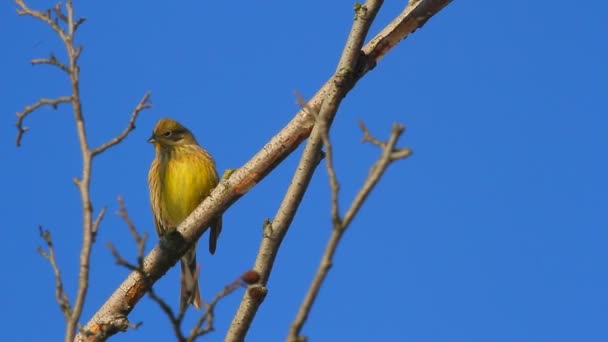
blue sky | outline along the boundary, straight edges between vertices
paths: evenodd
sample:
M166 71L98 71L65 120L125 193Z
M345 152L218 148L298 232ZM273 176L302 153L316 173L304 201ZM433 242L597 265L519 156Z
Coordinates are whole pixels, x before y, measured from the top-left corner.
M607 164L608 86L608 50L604 42L608 29L603 15L608 8L603 2L587 2L582 10L570 1L536 2L455 1L382 60L345 99L332 128L338 176L342 185L341 206L346 208L379 152L374 146L361 145L356 119L362 119L377 137L386 137L395 120L408 126L401 145L414 148L413 158L393 164L346 234L304 332L314 341L608 341L608 271ZM128 257L136 251L126 227L115 214L118 195L123 195L135 224L156 243L145 178L154 152L146 141L157 118L171 116L193 129L200 143L213 153L221 170L243 164L296 113L294 89L309 97L333 73L353 16L351 1L311 1L307 4L268 0L254 5L190 1L176 3L124 2L120 6L76 1L77 12L88 18L78 36L85 47L81 61L83 102L90 139L94 146L117 134L125 126L131 110L148 89L155 107L141 115L135 131L119 146L95 159L92 192L95 209L110 207L93 251L90 293L82 320L86 321L128 273L116 265L105 245L110 240ZM37 112L25 121L30 128L20 149L15 147L14 113L38 98L65 95L68 81L54 68L29 66L29 60L55 52L59 58L65 55L56 37L41 23L15 15L12 2L0 3L1 82L0 159L5 180L3 201L5 280L0 283L1 311L13 318L3 335L10 340L61 340L64 322L54 298L53 276L48 263L37 254L39 224L51 229L69 294L74 294L81 231L80 200L71 179L80 174L80 156L69 107ZM249 333L247 341L282 341L315 271L330 230L329 193L326 172L319 168L279 254L269 286L269 293ZM263 219L274 215L298 161L299 149L266 179L225 213L223 231L215 257L199 249L202 266L201 292L207 299L252 265L260 241ZM172 340L168 320L149 299L142 300L129 319L145 323L137 330L115 336L114 341ZM215 332L206 339L221 341L241 298L242 291L219 304ZM179 273L174 269L155 286L161 295L177 305ZM386 2L371 30L375 33L401 10L400 2Z

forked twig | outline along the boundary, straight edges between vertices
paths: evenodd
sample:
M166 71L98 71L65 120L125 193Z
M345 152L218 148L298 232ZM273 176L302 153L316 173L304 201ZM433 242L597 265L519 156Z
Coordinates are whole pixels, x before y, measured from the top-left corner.
M372 136L363 122L359 121L364 135L364 140L369 141L376 145L381 147L381 155L371 168L369 174L343 218L339 217L338 206L339 187L333 164L333 155L329 138L323 138L326 152L326 163L327 171L330 176L330 186L332 194L332 216L333 228L316 273L291 326L287 341L293 342L302 341L301 330L308 317L324 281L333 263L333 258L340 240L366 199L390 164L395 160L405 158L411 155L411 148L395 148L396 144L404 129L402 125L394 124L388 141L382 142Z
M66 321L70 319L72 313L72 309L67 294L64 289L61 273L55 257L54 245L53 244L51 234L49 230L45 230L39 225L39 231L40 237L46 242L47 252L42 247L38 247L37 250L43 257L49 261L54 272L55 278L55 296L57 303L58 303Z
M131 131L135 129L135 122L139 114L144 110L152 107L152 104L149 104L150 92L146 92L138 104L135 108L132 113L129 121L126 128L118 135L112 139L106 142L98 147L91 150L91 155L95 156L116 145L126 138Z

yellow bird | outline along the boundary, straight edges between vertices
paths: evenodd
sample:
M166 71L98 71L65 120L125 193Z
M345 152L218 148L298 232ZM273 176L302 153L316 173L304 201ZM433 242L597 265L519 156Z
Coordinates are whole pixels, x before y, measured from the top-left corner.
M198 144L192 133L185 127L173 119L163 118L158 121L148 142L153 143L155 150L155 158L151 165L148 176L151 205L157 232L160 237L174 232L177 227L202 201L219 182L214 160L210 154ZM181 259L181 285L180 308L185 309L190 302L196 309L200 309L201 302L196 267L196 243ZM210 253L214 254L222 226L222 219L220 215L210 223L209 249Z

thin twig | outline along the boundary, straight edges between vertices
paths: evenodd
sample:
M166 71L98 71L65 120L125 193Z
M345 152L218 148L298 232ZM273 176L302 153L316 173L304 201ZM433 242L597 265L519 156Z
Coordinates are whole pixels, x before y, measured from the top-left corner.
M151 287L148 292L148 296L160 306L162 311L166 314L169 319L175 335L178 342L182 342L186 340L186 338L181 330L181 326L183 318L183 314L175 315L171 306L166 303L162 298L158 296Z
M398 139L403 132L404 126L397 124L394 125L388 142L381 142L373 137L362 122L359 122L364 134L364 138L368 139L382 148L381 155L371 168L370 172L363 185L355 197L343 219L338 218L333 220L333 229L330 237L327 243L325 250L315 275L292 324L288 337L288 341L294 342L302 340L300 333L302 328L308 317L325 279L333 263L333 256L342 237L352 220L391 162L411 155L411 149L407 148L399 149L395 148ZM326 162L328 173L335 175L332 162L333 154L327 153L326 158ZM330 180L330 184L333 198L337 201L339 189L332 184L338 180ZM403 157L395 159L393 153L397 151L403 153ZM328 139L325 146L326 150L331 150L331 145Z
M138 265L141 265L143 261L143 257L145 249L145 245L148 236L146 232L139 234L133 222L128 214L124 200L122 196L118 196L119 210L117 213L126 223L131 234L137 246L137 253Z
M100 211L97 216L93 223L92 228L93 237L95 238L99 228L101 222L104 216L107 209L107 206L104 206Z
M205 312L197 321L191 330L189 336L186 341L189 342L193 342L197 338L206 334L214 330L214 320L215 316L214 311L216 306L220 300L228 296L237 290L248 285L243 280L243 275L231 283L227 285L218 293L214 297L210 303L203 302L203 306L205 307ZM206 323L204 327L202 323Z
M325 125L321 131L321 137L323 144L325 152L325 161L328 174L329 178L331 194L331 213L332 221L334 226L340 225L342 224L339 212L339 202L338 195L340 188L336 173L335 168L333 164L333 148L330 142L328 129L330 128Z
M364 184L353 200L349 208L343 218L343 227L348 226L373 188L376 184L390 163L397 160L406 158L412 155L412 150L409 148L395 148L396 144L399 138L406 128L402 124L395 123L392 128L391 134L387 142L382 143L382 155L375 164L371 167L370 172Z
M51 53L49 58L43 58L33 59L30 63L33 65L46 64L58 67L60 69L65 72L65 73L70 74L71 71L70 68L58 60L57 59L54 54Z
M123 219L126 224L133 239L137 247L136 263L132 263L125 259L117 250L112 243L108 242L107 245L115 259L117 264L126 268L132 271L139 272L144 278L145 276L143 258L147 236L145 232L141 234L138 231L128 212L122 196L118 196L119 209L116 214ZM180 323L184 316L177 317L173 312L170 306L161 298L156 293L151 286L148 291L148 295L155 301L156 301L169 318L175 331L178 341L183 341L183 335L181 335L181 329L178 328ZM175 330L175 326L178 326L177 330Z
M53 9L57 17L67 24L69 20L68 21L68 17L64 14L63 13L61 9L61 3L59 2L57 3L56 3Z
M109 250L114 257L116 261L116 264L124 267L130 270L131 271L136 271L140 270L140 266L138 264L134 264L130 262L121 255L116 248L111 242L107 242L106 245Z
M105 143L98 147L91 150L92 155L95 156L103 152L109 148L119 143L124 140L131 131L135 129L135 122L140 112L153 106L149 102L150 92L146 92L146 93L135 108L132 113L129 121L126 128L117 136Z
M71 96L63 96L58 98L53 99L43 98L39 99L36 103L27 106L20 112L16 112L17 119L16 126L18 130L16 141L16 146L21 146L21 140L23 135L29 128L23 126L23 122L26 117L33 112L39 108L43 106L50 106L55 110L59 104L68 103L72 100Z
M45 241L47 248L46 252L42 247L38 247L37 251L45 258L49 261L54 272L55 278L55 296L57 303L58 303L66 321L70 318L72 309L67 294L64 289L61 273L55 257L55 253L50 230L45 230L39 225L39 231L40 237Z
M374 137L371 134L366 126L363 122L362 120L357 120L358 124L362 131L363 135L361 142L369 142L374 145L382 148L384 147L384 143L378 140Z
M128 213L124 200L122 196L118 196L117 200L119 205L119 210L115 213L124 220L137 247L137 263L135 264L129 262L124 258L120 254L113 245L112 243L108 242L107 246L116 260L116 263L129 269L132 271L139 270L143 270L143 257L145 250L145 246L147 239L147 233L140 234Z

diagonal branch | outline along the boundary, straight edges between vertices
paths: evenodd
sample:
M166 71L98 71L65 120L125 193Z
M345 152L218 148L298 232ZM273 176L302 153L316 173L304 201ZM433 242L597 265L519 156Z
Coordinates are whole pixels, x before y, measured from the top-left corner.
M135 129L135 122L140 112L144 110L152 107L152 105L149 101L150 96L150 92L147 92L142 98L131 114L131 116L126 128L117 136L98 147L91 150L92 156L95 156L116 145L126 138L131 131Z
M343 97L353 87L358 79L356 69L360 62L360 51L368 31L383 1L371 1L355 7L355 19L336 70L336 74L328 84L320 109L315 113L317 106L312 100L308 105L303 106L303 110L315 116L316 124L308 141L291 183L272 223L272 234L265 235L260 245L253 269L262 275L261 285L265 286L269 278L277 254L283 239L291 223L314 172L322 156L321 151L323 136L331 124ZM265 296L251 296L248 290L243 298L226 336L225 341L243 341L253 319Z
M397 148L395 147L398 140L406 128L400 124L394 124L389 139L385 142L381 142L382 153L381 156L375 164L371 167L370 172L364 184L361 189L357 194L344 216L341 229L345 229L349 225L356 214L373 188L377 183L384 172L391 162L408 157L412 155L412 150L409 148ZM359 122L364 132L368 131L363 122Z
M381 143L381 155L371 168L370 172L363 185L355 197L343 219L338 217L333 217L333 213L337 210L337 202L339 188L334 185L337 183L332 161L333 155L328 152L326 156L326 163L327 169L330 174L330 183L332 196L335 200L332 206L332 214L333 228L332 233L328 241L323 255L314 278L306 294L290 329L287 340L291 342L295 342L303 340L300 334L303 326L306 321L323 283L333 263L333 258L340 240L366 199L391 163L396 160L405 158L411 155L411 149L407 148L399 149L395 147L398 140L404 130L403 125L394 124L389 140L385 143ZM361 121L360 124L366 137L371 137L367 129ZM324 142L326 151L331 150L331 145L328 139ZM400 158L394 158L393 152L398 151L404 155ZM374 142L378 140L372 137Z
M158 304L161 309L167 316L174 331L176 337L179 342L193 342L199 337L204 335L214 330L214 310L219 301L248 284L253 284L259 280L259 276L252 271L247 271L238 278L223 288L213 299L210 303L202 302L205 307L205 311L199 318L190 331L190 333L187 337L182 331L182 326L185 316L187 307L181 308L176 313L169 304L156 293L152 287L149 288L148 293L149 297ZM123 198L118 196L119 210L117 213L125 222L133 239L137 246L137 263L132 263L125 259L117 250L111 242L107 244L118 265L122 266L132 271L138 272L144 276L144 253L147 237L146 233L140 234L137 230L127 211ZM200 268L195 272L199 273Z
M343 84L343 76L350 74L353 78L345 86L345 94L395 45L387 44L378 44L386 37L393 39L398 36L404 39L447 4L451 0L420 0L407 7L401 15L390 24L392 30L385 29L361 50L364 54L359 57L355 68L343 71L331 77L309 101L309 105L299 111L294 118L255 155L244 165L222 181L212 192L176 229L183 241L176 241L171 249L156 245L144 259L145 280L138 272L132 272L97 311L85 326L83 331L76 337L76 341L100 341L127 328L129 324L127 316L153 283L175 264L179 258L206 230L211 220L221 212L225 210L258 183L310 135L316 121L315 116L308 112L307 108L320 108L326 99L332 95L336 83ZM261 277L260 283L248 288L226 337L228 341L239 341L238 336L247 330L264 296L266 284L270 270L278 249L271 244L267 233L262 241L254 269ZM301 159L308 158L308 164L313 164L319 161L320 140L316 132L310 139L315 141L318 147L310 142ZM298 192L291 192L286 195L284 202L288 202L293 207L299 203ZM273 223L268 225L267 232L275 232L274 226L280 224L281 219L290 220L289 214L284 216L277 214ZM272 234L272 238L282 239L281 231ZM302 173L291 182L304 179L306 175ZM266 272L258 272L263 265L269 265Z

